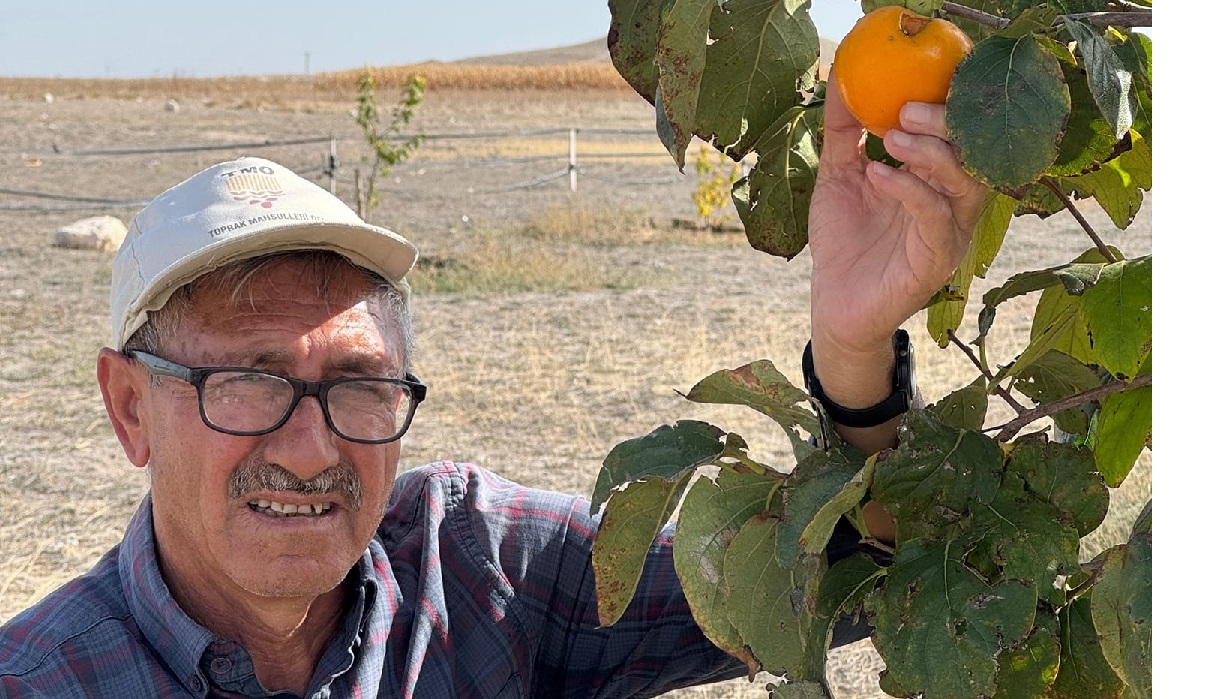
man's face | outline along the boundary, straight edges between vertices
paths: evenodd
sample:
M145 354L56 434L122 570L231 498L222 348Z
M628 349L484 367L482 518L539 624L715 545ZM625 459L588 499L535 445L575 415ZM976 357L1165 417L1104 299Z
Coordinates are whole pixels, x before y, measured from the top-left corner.
M317 596L336 587L367 547L383 515L395 475L399 453L399 443L368 445L346 441L328 430L318 399L303 397L286 424L267 435L244 437L218 433L201 422L195 388L177 379L167 378L148 389L143 415L149 426L149 459L155 528L161 559L171 581L269 597ZM236 304L229 289L206 286L193 296L180 331L165 344L166 358L187 366L249 366L309 381L352 376L399 377L401 361L398 336L375 302L362 298L372 285L355 270L345 267L325 284L299 261L281 261L256 274ZM263 487L236 495L235 474L283 469L302 481L311 481L330 467L352 477L360 487L360 503L340 492L310 495ZM276 511L305 504L311 512L288 517Z

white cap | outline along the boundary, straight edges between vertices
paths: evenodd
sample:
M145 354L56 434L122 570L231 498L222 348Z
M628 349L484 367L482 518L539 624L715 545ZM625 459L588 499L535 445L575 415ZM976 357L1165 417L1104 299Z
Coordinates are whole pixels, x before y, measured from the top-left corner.
M134 219L112 266L111 309L114 348L119 349L148 320L148 313L161 308L175 290L206 273L236 261L272 253L304 249L332 250L394 283L407 300L409 289L404 278L416 260L417 250L405 238L389 230L364 223L346 204L320 187L278 164L264 159L248 157L210 167L157 196Z

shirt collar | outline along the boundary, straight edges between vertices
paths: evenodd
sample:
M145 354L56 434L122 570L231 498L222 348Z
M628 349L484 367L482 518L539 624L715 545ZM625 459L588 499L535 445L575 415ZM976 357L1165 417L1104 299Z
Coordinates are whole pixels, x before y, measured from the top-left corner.
M199 662L206 647L219 638L189 618L172 597L161 575L155 548L150 494L146 494L132 519L120 545L119 556L119 567L123 592L134 619L153 650L160 655L184 686L193 686L190 679L197 675Z

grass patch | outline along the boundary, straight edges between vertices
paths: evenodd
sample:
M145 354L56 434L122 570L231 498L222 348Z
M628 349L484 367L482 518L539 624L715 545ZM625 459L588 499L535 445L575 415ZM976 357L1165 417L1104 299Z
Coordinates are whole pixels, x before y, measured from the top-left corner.
M563 244L542 245L540 240L514 233L479 231L461 250L435 256L423 255L408 278L415 293L473 296L530 292L551 292L633 288L645 281L642 273L617 267L598 250L583 245Z
M522 227L520 234L525 237L552 243L571 243L602 247L655 244L735 245L742 243L744 235L742 231L724 232L683 228L667 223L654 220L646 208L601 206L579 198L564 205L554 205L546 208L531 217Z

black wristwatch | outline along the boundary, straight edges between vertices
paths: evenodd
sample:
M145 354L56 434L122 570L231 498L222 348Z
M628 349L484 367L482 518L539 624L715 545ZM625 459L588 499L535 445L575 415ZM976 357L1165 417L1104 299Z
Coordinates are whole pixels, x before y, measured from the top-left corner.
M806 345L802 358L802 371L807 390L818 402L834 422L849 427L873 427L884 423L906 412L909 408L916 393L914 379L913 349L907 332L899 328L893 338L894 365L892 392L881 402L865 408L847 408L836 403L825 394L815 374L811 341Z

